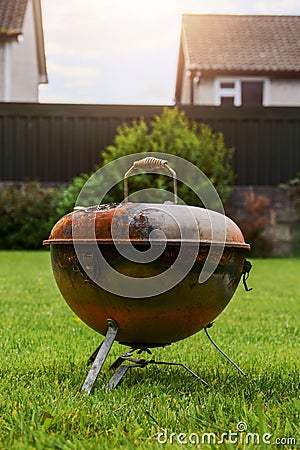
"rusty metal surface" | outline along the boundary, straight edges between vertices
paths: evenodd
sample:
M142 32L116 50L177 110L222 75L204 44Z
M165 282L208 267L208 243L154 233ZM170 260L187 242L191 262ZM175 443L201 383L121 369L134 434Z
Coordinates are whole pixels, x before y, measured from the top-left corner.
M183 339L199 331L213 321L226 306L232 297L237 287L244 269L245 256L249 249L238 226L227 217L211 210L184 205L168 204L129 203L109 204L78 209L60 219L53 228L49 238L44 244L51 244L51 254L52 266L55 278L62 295L73 311L89 326L105 336L107 329L107 318L113 319L118 325L117 341L136 347L163 345ZM185 248L184 256L180 260L180 266L177 270L188 267L187 275L172 288L157 295L133 298L115 294L101 287L97 281L97 277L105 279L109 278L108 269L97 257L98 251L114 270L131 278L151 278L166 271L171 267L177 278L173 264L177 260L182 244ZM153 245L161 246L162 250L156 259L141 264L136 260L129 260L114 244L118 243L125 247L136 246L141 252ZM199 283L199 276L209 252L211 260L216 260L216 270L204 283ZM75 248L79 243L84 262L79 262ZM194 253L197 244L195 261L189 267L190 254Z
M103 244L122 243L130 242L136 244L148 242L151 236L151 243L162 241L160 237L155 239L156 230L163 232L168 243L179 243L184 242L208 244L212 243L218 245L224 242L225 246L250 249L237 225L229 218L211 210L184 205L129 203L124 204L110 204L90 207L85 209L75 211L65 216L59 220L52 230L48 240L44 241L44 244L67 244L73 241L75 233L77 242L86 243L90 241L96 241ZM224 225L226 229L226 236L223 235Z
M225 248L220 262L215 272L205 283L199 284L198 279L206 253L204 248L199 254L197 260L189 274L177 285L168 291L150 298L128 298L119 296L106 291L93 282L81 267L78 260L72 244L65 245L51 245L52 266L55 278L62 295L73 311L89 326L105 336L107 328L106 318L111 318L116 321L119 327L117 338L119 342L131 345L163 345L183 339L195 333L213 321L227 305L236 290L243 270L246 249L232 248ZM113 267L120 272L133 277L150 277L165 270L176 258L177 251L176 246L168 247L158 260L152 263L140 264L129 261L120 255L113 246L101 245L100 249ZM102 270L102 268L93 267L93 270Z
M104 340L98 351L92 366L90 369L88 374L82 387L82 391L87 391L85 392L90 393L94 384L103 365L106 359L108 354L117 334L118 330L118 325L111 319L107 319L108 329Z

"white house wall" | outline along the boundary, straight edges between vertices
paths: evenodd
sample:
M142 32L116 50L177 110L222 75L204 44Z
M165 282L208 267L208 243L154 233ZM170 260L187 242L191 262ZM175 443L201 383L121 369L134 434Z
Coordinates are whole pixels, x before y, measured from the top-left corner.
M184 104L189 104L190 102L190 78L188 77L186 72L185 71L182 78L181 97L181 103Z
M223 79L256 80L260 79L265 81L264 90L264 106L300 106L300 80L290 79L270 79L266 77L227 77L218 76L219 79ZM218 106L216 88L216 77L207 77L205 76L200 79L200 84L194 84L194 104L206 106ZM183 76L181 98L181 104L190 104L190 79L186 74Z
M38 101L38 94L39 74L37 54L36 40L32 0L29 0L28 3L25 15L23 27L23 36L20 40L20 43L15 41L11 43L10 66L11 73L10 96L10 101L17 102L34 102Z
M269 88L269 102L268 106L300 106L300 80L290 79L282 80L278 79L274 79L270 81Z
M4 42L1 42L0 40L0 100L1 102L4 98L4 80L5 76L4 71Z
M212 78L202 78L201 80L200 78L200 83L196 85L194 85L194 103L197 104L207 106L211 106L216 104L215 99L214 79Z

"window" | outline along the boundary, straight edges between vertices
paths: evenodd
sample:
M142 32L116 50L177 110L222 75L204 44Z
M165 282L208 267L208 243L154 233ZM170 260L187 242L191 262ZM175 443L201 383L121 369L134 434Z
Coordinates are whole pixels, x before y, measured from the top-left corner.
M222 106L241 106L241 101L240 80L222 80L217 80L216 87L217 101L217 105Z
M234 106L234 97L222 97L221 100L221 106Z
M261 106L266 104L266 94L267 80L256 78L243 77L239 78L231 78L215 79L215 104L219 106Z
M235 87L235 82L221 82L220 85L221 89L234 89Z

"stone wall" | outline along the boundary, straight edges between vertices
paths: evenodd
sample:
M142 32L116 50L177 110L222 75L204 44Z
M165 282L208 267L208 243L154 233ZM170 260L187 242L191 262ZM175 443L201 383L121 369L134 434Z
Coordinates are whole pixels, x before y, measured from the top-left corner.
M273 186L236 186L233 191L229 200L228 205L234 219L246 214L245 205L249 194L256 196L262 196L266 201L266 206L263 212L265 220L265 224L262 236L270 245L269 256L276 256L283 257L300 255L300 213L296 206L295 192L292 188L286 189Z

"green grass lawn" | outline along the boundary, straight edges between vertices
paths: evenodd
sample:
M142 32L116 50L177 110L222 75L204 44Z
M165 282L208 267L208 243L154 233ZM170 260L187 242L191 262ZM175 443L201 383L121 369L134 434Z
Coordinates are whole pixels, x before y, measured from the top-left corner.
M153 357L158 360L181 361L210 383L208 389L181 367L151 366L129 372L117 390L106 394L104 386L110 376L108 365L127 348L114 344L91 395L85 395L79 391L87 372L87 359L103 338L78 320L59 294L52 275L48 252L0 252L0 322L1 326L0 449L68 449L197 448L206 449L296 448L295 440L299 443L299 327L300 259L276 259L252 260L253 267L249 280L252 291L246 293L241 283L234 297L210 330L210 334L221 347L249 375L247 380L212 347L203 331L191 337L164 349L153 349Z

